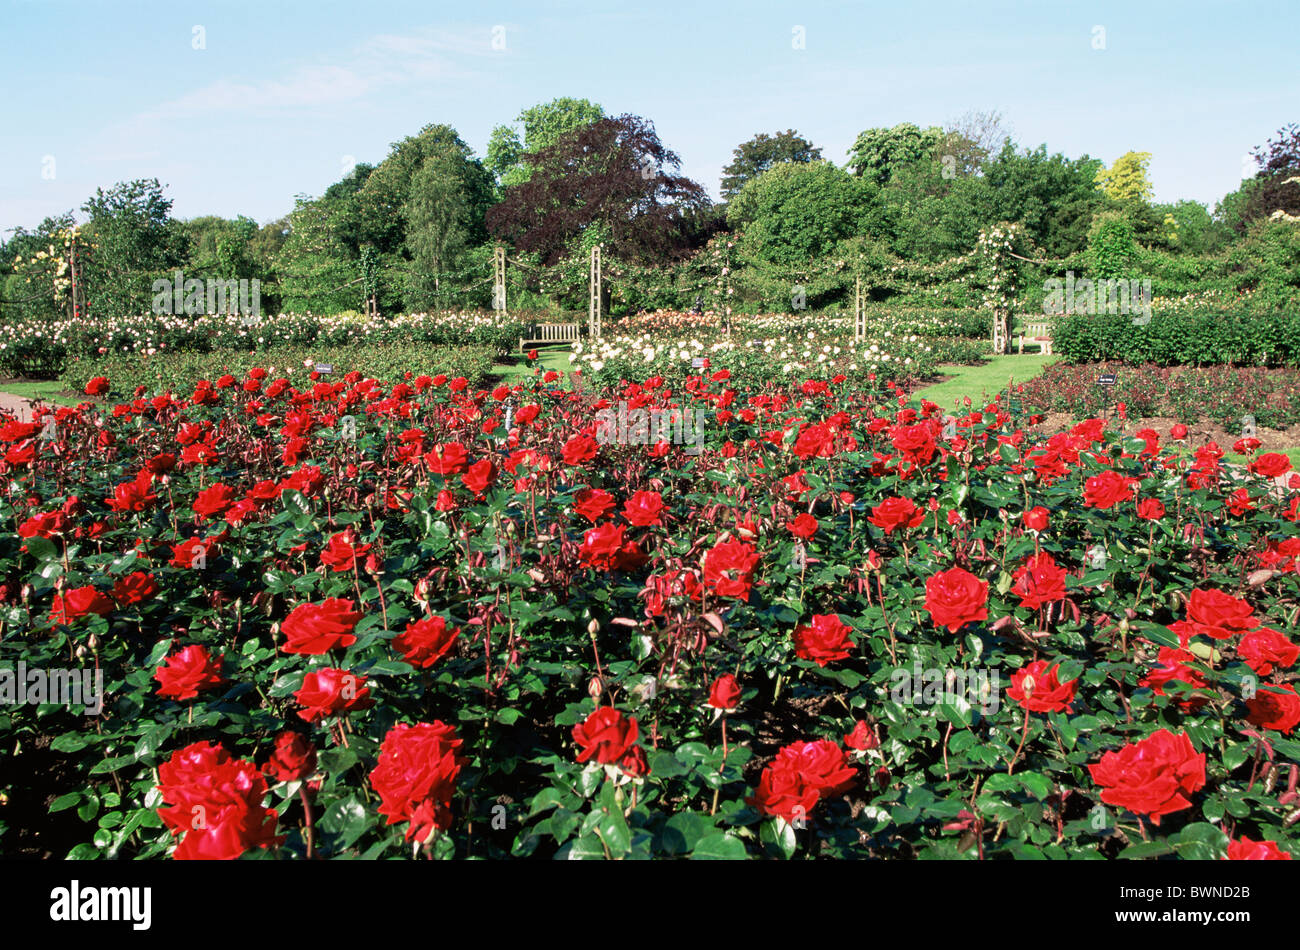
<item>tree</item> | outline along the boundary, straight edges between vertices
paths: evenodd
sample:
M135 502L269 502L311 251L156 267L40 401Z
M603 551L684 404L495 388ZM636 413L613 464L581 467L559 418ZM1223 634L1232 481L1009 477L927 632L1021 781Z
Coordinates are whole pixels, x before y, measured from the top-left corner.
M1111 200L1123 203L1146 203L1153 196L1154 190L1147 173L1148 166L1152 157L1152 153L1129 151L1118 158L1109 170L1100 167L1095 175L1097 184Z
M471 233L471 188L465 180L465 162L449 151L428 158L413 179L404 212L407 224L407 245L411 253L414 293L425 297L431 283L434 296L430 302L437 307L441 286L441 274L448 268L451 258L468 243Z
M1045 145L1020 151L1008 140L997 157L986 166L983 178L987 183L993 221L1021 222L1027 237L1052 257L1059 258L1083 250L1087 243L1087 231L1094 214L1106 204L1106 195L1094 184L1101 161L1085 156L1072 160L1059 153L1049 156Z
M1283 220L1300 216L1300 124L1293 123L1280 129L1275 138L1252 151L1259 169L1249 184L1241 212L1234 226L1242 234L1253 221L1263 218L1275 218Z
M831 162L816 161L808 163L786 163L778 164L746 184L728 207L728 222L734 227L744 227L742 250L746 256L776 264L800 265L824 254L836 242L857 233L863 210L875 189L870 183L855 178Z
M963 177L979 174L987 162L998 153L1009 138L1000 113L996 111L976 111L972 110L955 120L949 122L943 131L943 137L937 148L948 178Z
M721 194L724 201L730 201L748 181L756 178L775 165L784 162L806 163L822 159L822 151L792 129L769 136L764 133L760 133L734 149L732 162L724 168L721 183Z
M554 145L523 155L529 170L528 180L509 188L503 200L486 214L490 233L510 240L523 251L539 253L547 265L557 263L576 240L589 230L601 228L607 237L609 253L623 260L654 263L682 254L689 245L689 217L710 205L707 194L699 184L677 173L681 159L662 145L651 122L631 114L599 120L561 135Z
M485 165L493 174L502 188L515 186L527 180L530 174L529 166L523 161L524 153L537 152L555 145L562 136L606 117L603 107L586 99L560 97L521 111L515 121L523 126L522 141L516 129L505 125L494 127L489 140Z
M102 188L81 207L89 216L87 227L97 250L86 271L88 311L115 316L149 311L152 280L183 263L186 241L182 226L170 218L171 200L163 196L163 188L155 178L119 183L106 192Z
M902 168L914 162L933 157L944 136L943 131L935 126L923 130L911 123L901 123L891 128L872 128L860 132L848 153L850 157L848 165L854 174L884 186Z

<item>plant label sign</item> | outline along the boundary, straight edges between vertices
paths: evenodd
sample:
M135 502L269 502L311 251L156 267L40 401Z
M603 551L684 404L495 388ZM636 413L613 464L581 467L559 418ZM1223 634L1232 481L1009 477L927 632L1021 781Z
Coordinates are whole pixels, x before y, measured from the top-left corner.
M1098 378L1098 385L1105 386L1113 386L1117 384L1117 373L1106 373L1100 375Z
M692 369L704 369L704 358L700 357L696 357L691 360Z
M334 368L332 364L318 364L320 363L314 365L315 372L322 375L328 375L333 373Z

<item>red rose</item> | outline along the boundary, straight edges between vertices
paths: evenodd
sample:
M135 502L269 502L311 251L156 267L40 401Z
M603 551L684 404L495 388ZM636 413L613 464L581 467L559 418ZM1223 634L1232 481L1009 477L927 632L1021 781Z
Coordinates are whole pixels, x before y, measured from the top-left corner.
M1225 860L1292 860L1292 855L1280 849L1275 841L1256 841L1244 836L1238 839L1231 840L1228 845Z
M315 748L309 740L299 733L287 730L277 734L271 755L262 771L279 782L290 782L303 780L316 771L317 757Z
M1101 801L1149 817L1158 826L1163 815L1192 807L1188 795L1205 786L1206 755L1197 754L1187 734L1176 735L1165 729L1160 729L1144 739L1103 755L1099 763L1088 765L1093 780L1102 788Z
M1187 438L1188 430L1186 426L1180 423L1173 426L1170 431L1171 438L1177 441L1181 441Z
M400 722L388 732L381 745L378 763L370 776L372 786L380 797L379 814L386 816L388 825L410 821L405 840L426 841L435 829L450 827L450 803L455 791L455 781L464 763L458 753L463 741L457 738L453 727L440 721L411 725Z
M458 443L437 444L429 453L424 454L424 460L430 471L442 475L458 474L464 471L468 462L468 456L464 447Z
M1275 478L1285 474L1291 470L1292 466L1288 457L1279 453L1270 452L1261 455L1248 465L1249 470L1255 474L1269 478Z
M775 761L776 765L796 771L807 784L818 791L820 797L829 797L846 791L853 783L856 773L855 769L847 763L844 752L835 742L829 739L810 741L797 741L779 750Z
M109 614L114 608L113 600L90 585L68 590L60 594L55 593L51 607L51 623L69 624L82 617L92 614L103 616Z
M601 489L584 488L574 495L574 510L580 515L593 524L610 514L614 509L616 502L614 496Z
M738 708L741 696L741 690L734 675L729 673L718 677L711 686L708 703L711 707L726 711L730 711Z
M213 657L203 645L190 645L166 658L164 665L157 667L154 677L159 683L157 696L179 700L196 698L199 692L218 687L226 681L221 672L223 658L219 656Z
M844 736L843 740L846 747L859 751L869 751L879 746L879 739L873 729L863 720L857 720L852 732Z
M1007 694L1029 712L1064 712L1074 699L1078 680L1070 680L1063 683L1058 682L1059 664L1050 664L1045 660L1037 660L1027 665L1012 675L1012 684Z
M987 620L988 583L960 567L955 567L934 575L927 580L924 608L931 614L933 622L939 626L946 626L953 634L968 622Z
M1183 683L1196 688L1206 687L1207 683L1203 675L1196 669L1185 664L1198 661L1195 655L1186 650L1161 646L1157 658L1157 665L1149 671L1146 676L1139 681L1139 686L1148 687L1158 696L1166 695L1164 687L1172 682ZM1179 701L1180 709L1189 710L1197 708L1209 700L1204 696L1192 696Z
M571 438L564 446L562 456L566 465L575 466L595 458L599 447L596 442L588 436L579 434Z
M1138 517L1147 520L1158 520L1166 515L1166 508L1160 500L1152 498L1146 498L1139 501L1137 505L1137 513Z
M215 483L198 494L193 502L192 509L201 518L205 518L220 514L234 502L236 498L235 490L229 486L219 483Z
M482 497L483 493L496 481L496 469L491 459L483 459L471 465L462 476L462 483L477 496Z
M114 583L113 596L121 606L126 606L137 604L152 598L159 592L160 588L152 576L143 571L136 571L128 575L120 578Z
M1014 583L1011 589L1021 600L1022 606L1028 609L1037 609L1046 604L1062 600L1066 597L1065 579L1067 575L1055 562L1051 554L1042 551L1040 554L1029 557L1024 565L1013 574Z
M829 661L847 658L855 644L850 638L852 628L841 622L837 615L814 615L811 626L801 625L796 627L793 636L797 655L801 658L811 660L824 668Z
M405 631L394 638L391 644L402 653L407 662L420 669L427 669L449 653L455 645L460 634L460 628L448 627L443 617L434 616L406 624Z
M84 394L88 396L96 396L101 395L109 390L110 386L107 378L102 376L95 376L85 385Z
M756 807L761 814L779 817L787 822L792 823L805 820L820 798L818 790L806 784L797 772L788 768L779 768L772 764L763 769L753 797L747 798L746 802Z
M662 524L660 519L664 506L662 498L659 493L651 491L637 491L624 505L624 514L631 525L642 527Z
M159 499L151 490L152 479L149 473L143 472L132 481L119 484L115 487L113 497L106 500L107 506L112 510L122 512L142 512Z
M1253 609L1246 601L1216 589L1203 590L1195 589L1190 593L1187 606L1187 617L1189 621L1200 626L1199 631L1215 639L1226 639L1238 632L1258 628L1259 622L1253 617Z
M364 557L370 550L372 546L368 544L357 544L355 534L350 529L332 536L321 555L322 565L329 567L335 572L349 571L353 569L358 558Z
M787 523L786 527L795 536L806 541L811 539L817 532L819 528L818 520L809 513L805 512L800 514L792 521Z
M304 677L302 685L294 694L294 699L305 708L299 712L299 716L309 723L347 711L357 711L369 708L375 704L366 685L367 677L346 670L335 668L324 668L308 672Z
M706 587L722 597L731 597L747 602L753 579L753 571L760 558L756 550L750 545L741 541L726 541L716 545L706 553L702 561L702 574Z
M351 634L363 614L352 611L353 600L330 598L319 604L304 604L296 608L286 617L280 628L288 640L281 648L286 653L319 655L337 647L346 647L356 642L356 637Z
M1134 496L1131 480L1114 471L1107 470L1089 478L1084 483L1084 500L1088 506L1104 510L1130 499Z
M1269 676L1275 667L1291 667L1300 656L1300 646L1293 643L1281 632L1270 628L1262 628L1243 634L1237 645L1237 656L1259 676Z
M924 509L918 508L910 498L894 497L887 499L872 509L869 522L883 529L887 536L900 527L917 527L924 519L925 513Z
M585 533L583 542L578 551L580 559L584 565L603 571L616 570L621 564L625 556L625 527L608 522L589 530Z
M928 464L935 454L937 447L929 425L922 423L911 426L898 426L891 433L892 446L899 451L907 462L922 466Z
M274 836L278 813L261 805L268 791L265 778L252 762L231 759L225 749L207 742L197 742L176 752L159 767L159 789L162 799L171 806L158 809L159 816L174 835L182 835L181 842L173 854L173 859L232 860L254 847L278 846L285 839Z
M626 717L619 711L611 707L602 706L595 710L581 723L572 727L572 736L580 748L577 761L582 764L593 758L600 764L617 764L637 741L639 731L636 719Z
M1276 730L1289 735L1300 722L1300 697L1292 686L1270 685L1261 687L1254 697L1245 701L1249 711L1247 717L1248 721L1263 728Z
M1049 522L1049 512L1044 508L1039 506L1030 509L1023 514L1022 519L1024 524L1028 530L1041 532L1047 529Z
M640 778L648 774L650 770L647 756L641 746L633 746L620 762L619 767L624 773L633 778Z

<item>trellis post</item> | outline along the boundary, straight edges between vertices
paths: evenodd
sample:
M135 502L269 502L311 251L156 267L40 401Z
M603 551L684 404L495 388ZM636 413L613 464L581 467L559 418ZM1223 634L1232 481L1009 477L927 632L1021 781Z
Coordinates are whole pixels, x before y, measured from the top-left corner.
M507 314L506 283L506 252L504 246L498 245L494 251L493 304L494 309L500 311L503 316Z
M867 335L866 330L866 311L861 279L860 275L855 281L854 316L854 337L855 343L865 341Z
M600 338L602 330L601 324L602 310L601 287L602 274L601 245L594 245L591 251L590 277L589 318L589 336L593 339Z

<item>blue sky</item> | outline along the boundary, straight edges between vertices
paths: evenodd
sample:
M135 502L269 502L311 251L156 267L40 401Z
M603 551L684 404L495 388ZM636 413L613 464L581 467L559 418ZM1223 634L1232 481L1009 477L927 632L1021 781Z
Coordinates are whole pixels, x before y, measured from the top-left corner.
M1157 200L1195 199L1211 205L1239 185L1247 152L1300 115L1300 5L1289 2L1034 2L744 3L469 3L228 0L219 3L68 0L0 0L0 52L7 77L0 168L0 232L78 206L98 187L133 178L159 178L180 217L247 214L263 223L291 210L294 194L318 195L354 161L379 162L392 143L435 121L452 124L481 155L494 125L512 120L522 108L563 94L594 99L612 114L631 112L652 119L663 142L682 157L683 171L713 192L735 146L758 132L796 128L839 164L860 129L906 121L940 125L972 109L1000 111L1018 143L1111 161L1130 149L1150 151ZM1105 49L1094 49L1097 26L1104 29Z

